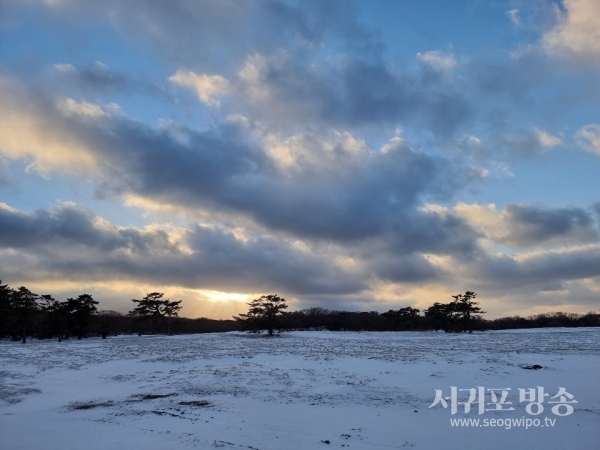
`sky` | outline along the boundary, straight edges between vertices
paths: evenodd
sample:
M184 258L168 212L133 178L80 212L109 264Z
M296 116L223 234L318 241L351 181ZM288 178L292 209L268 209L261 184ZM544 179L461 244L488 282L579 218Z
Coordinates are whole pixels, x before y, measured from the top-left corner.
M488 318L556 311L583 313L600 309L600 5L597 0L326 1L250 0L0 0L0 280L14 288L22 285L60 300L86 292L100 302L100 308L128 312L133 300L155 290L183 303L182 316L223 319L247 310L246 302L266 293L286 297L291 309L318 307L334 310L385 311L407 306L422 308L468 290L475 291Z

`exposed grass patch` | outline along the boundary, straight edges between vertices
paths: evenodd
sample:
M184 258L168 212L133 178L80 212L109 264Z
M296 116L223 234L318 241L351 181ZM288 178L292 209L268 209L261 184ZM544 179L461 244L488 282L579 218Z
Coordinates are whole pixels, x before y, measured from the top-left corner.
M139 394L132 396L140 400L152 400L156 399L169 397L178 395L176 393L172 393L170 394Z
M0 385L0 402L5 402L9 404L14 404L18 403L22 401L25 395L34 394L38 394L42 392L41 390L34 388L21 387L17 387L12 385L6 385L4 386Z
M109 407L114 405L114 401L107 401L105 402L77 402L69 404L68 407L71 410L87 410L96 408L101 407Z
M179 405L187 406L206 407L210 406L213 404L209 402L204 400L200 400L198 401L185 401L179 402Z
M536 364L532 365L528 365L520 366L524 369L533 370L538 370L543 368L543 366Z

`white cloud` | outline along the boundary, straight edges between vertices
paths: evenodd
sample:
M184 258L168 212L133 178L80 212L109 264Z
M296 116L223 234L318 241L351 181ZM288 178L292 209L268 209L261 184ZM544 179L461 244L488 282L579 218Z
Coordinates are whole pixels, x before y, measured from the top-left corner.
M382 153L387 153L394 150L399 149L407 145L404 139L399 136L396 136L392 138L380 148Z
M510 20L513 24L513 25L518 26L520 25L519 10L517 9L511 9L506 12L506 14Z
M169 81L179 85L193 89L196 93L199 99L204 103L213 106L219 106L218 98L226 93L229 88L229 81L220 75L209 75L201 74L199 75L193 72L178 71L175 75L169 77Z
M562 139L558 136L554 136L547 132L534 127L534 131L538 138L541 147L545 149L549 149L554 147L563 143Z
M67 63L63 63L59 64L54 64L52 67L55 72L62 73L70 74L77 73L77 69L72 65Z
M480 147L482 144L482 143L481 139L474 135L469 135L466 139L467 143L474 146Z
M600 64L600 0L563 0L565 12L557 10L558 21L554 28L543 36L543 45L549 53L561 56L573 57L584 62L592 62Z
M80 102L70 99L60 99L49 109L54 114L46 115L41 105L25 94L21 85L13 80L0 77L0 145L0 155L12 160L21 159L33 161L30 169L43 174L49 170L68 171L75 167L79 170L89 170L96 166L97 161L85 140L81 136L65 132L63 118L74 118L84 123L102 120L119 108L115 105L101 106L87 102Z
M111 104L107 107L103 107L97 104L83 101L81 103L70 98L60 99L57 103L57 110L63 115L67 117L96 118L107 117L112 112L119 112L119 107L115 104Z
M503 178L507 177L512 178L515 176L510 167L507 163L500 161L491 161L492 166L494 175L498 178Z
M576 134L577 143L585 150L595 154L600 155L600 124L592 124L582 127Z
M422 61L430 65L434 69L440 71L444 71L453 69L457 65L458 61L452 52L445 53L439 50L435 50L423 53L417 53L417 58Z
M307 133L290 136L282 141L279 135L271 134L265 136L264 142L267 152L277 166L286 170L308 170L312 172L317 171L338 170L344 166L348 167L356 165L367 159L370 151L365 141L355 137L347 132L339 132L334 130L324 137L313 133Z

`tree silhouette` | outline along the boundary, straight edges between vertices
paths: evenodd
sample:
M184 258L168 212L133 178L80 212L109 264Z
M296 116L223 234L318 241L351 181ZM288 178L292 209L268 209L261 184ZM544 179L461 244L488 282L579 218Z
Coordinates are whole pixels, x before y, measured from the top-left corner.
M233 318L241 324L242 329L252 332L259 332L266 329L269 336L273 336L274 330L280 323L280 318L285 314L283 310L288 307L284 299L275 294L261 296L249 303L249 310L247 314L241 314Z
M99 302L94 300L90 294L80 294L76 299L71 298L67 299L66 304L70 324L72 324L72 329L76 334L79 341L83 337L87 337L87 331L92 317L96 314L97 310L96 306Z
M11 296L13 291L6 285L2 285L1 280L0 281L0 338L4 337L8 333L9 325L9 321L11 317Z
M434 329L437 331L441 328L446 332L450 332L452 330L454 322L457 316L456 305L452 303L443 304L436 301L432 306L424 310L425 316L430 322Z
M46 319L45 323L49 335L57 336L60 343L68 334L69 319L68 315L67 302L59 302L50 295L42 295L41 297L42 303L41 308L46 314Z
M39 308L38 302L39 296L23 286L12 292L10 296L10 308L16 329L16 336L18 336L24 345L26 342L26 337L34 317Z
M405 307L397 310L390 310L385 313L381 314L384 317L390 321L396 328L401 329L409 329L414 330L418 322L420 315L420 310L416 308L409 307Z
M470 334L472 331L472 323L471 318L475 316L479 316L485 313L481 308L477 306L480 303L472 301L478 296L475 292L467 291L463 294L453 295L454 300L452 303L463 322L463 331L466 332L468 328Z
M138 318L140 320L151 320L154 325L155 325L159 322L166 326L170 336L172 333L170 321L166 318L176 317L181 308L180 303L183 301L171 301L167 299L162 300L164 293L153 292L153 293L148 294L141 300L132 299L132 301L138 305L128 313L130 316Z
M112 310L104 310L98 312L96 316L96 321L98 325L98 329L101 335L102 339L106 339L107 335L112 332L113 332L118 322L119 318L123 316L122 314L116 311Z

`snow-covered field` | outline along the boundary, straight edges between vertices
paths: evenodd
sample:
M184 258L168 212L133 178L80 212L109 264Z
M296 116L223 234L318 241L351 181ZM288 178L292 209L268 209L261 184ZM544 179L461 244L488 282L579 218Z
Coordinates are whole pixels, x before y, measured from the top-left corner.
M67 342L33 341L25 345L6 341L0 342L0 450L167 449L215 448L232 449L319 449L347 447L355 449L600 449L600 329L547 329L526 331L487 332L464 335L429 332L373 333L292 332L273 339L237 333L178 336L128 336ZM429 409L439 388L449 398L451 385L461 389L478 388L511 389L506 399L515 410L479 412L476 403L467 415L462 404L454 415L440 403ZM544 411L536 416L526 413L527 402L520 402L518 388L545 387ZM561 387L574 396L574 413L563 417L554 414L549 403ZM523 425L483 426L483 419L522 419ZM452 427L451 418L480 418L480 426ZM525 427L525 419L540 419L540 426ZM461 391L458 400L464 403L469 392ZM537 370L522 368L536 364L544 368ZM485 403L492 403L490 391L486 391Z

